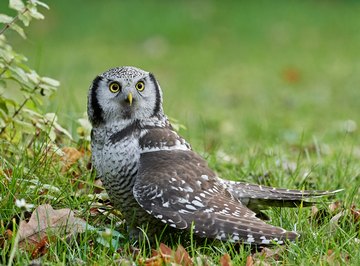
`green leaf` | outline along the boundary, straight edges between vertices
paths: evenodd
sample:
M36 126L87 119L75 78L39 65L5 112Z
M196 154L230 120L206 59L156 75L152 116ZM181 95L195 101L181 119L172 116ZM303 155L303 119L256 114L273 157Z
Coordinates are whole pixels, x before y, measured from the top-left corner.
M41 80L43 83L54 87L58 87L60 84L60 82L54 79L47 77L42 77Z
M25 26L29 26L32 16L28 13L30 12L27 12L23 13L19 13L18 16L19 20L22 21Z
M20 0L9 0L9 6L10 8L20 12L24 10L25 8L25 7L24 3Z
M8 24L9 23L13 20L13 18L4 14L0 14L0 23Z
M22 69L16 66L8 66L8 67L11 72L12 78L13 78L23 85L25 85L27 86L32 85L28 83L29 81L28 77L25 71Z
M6 125L5 121L0 117L0 128L4 128Z
M4 94L4 89L5 89L7 85L5 80L1 79L0 80L0 97L2 97L3 92Z
M22 127L22 132L30 133L35 131L35 129L33 125L34 124L17 119L14 118L13 121L16 125L18 125Z
M33 4L41 6L47 9L49 9L49 6L46 4L40 1L36 0L31 0L31 1Z
M37 11L36 7L32 7L27 10L29 10L29 14L32 18L37 19L44 19L44 15Z
M26 39L26 36L24 31L23 28L22 29L19 25L12 23L14 24L11 24L10 28L17 32L22 38Z
M14 58L14 57L13 53L10 52L0 48L0 58L3 58L6 63L7 63L11 62Z
M0 109L4 111L4 116L5 114L8 115L9 113L9 111L6 105L6 101L5 101L0 98Z
M34 71L32 69L30 73L27 73L28 78L35 84L38 84L40 81L40 76Z

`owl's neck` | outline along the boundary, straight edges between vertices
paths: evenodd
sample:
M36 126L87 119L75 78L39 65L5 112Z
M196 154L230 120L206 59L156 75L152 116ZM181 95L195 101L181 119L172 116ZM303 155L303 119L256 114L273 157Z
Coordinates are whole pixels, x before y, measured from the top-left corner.
M96 129L103 130L110 133L115 133L123 130L131 126L135 125L140 128L152 126L153 127L166 127L170 125L168 119L165 115L161 115L161 116L152 117L144 119L138 120L140 119L131 119L112 121L109 123L96 127Z

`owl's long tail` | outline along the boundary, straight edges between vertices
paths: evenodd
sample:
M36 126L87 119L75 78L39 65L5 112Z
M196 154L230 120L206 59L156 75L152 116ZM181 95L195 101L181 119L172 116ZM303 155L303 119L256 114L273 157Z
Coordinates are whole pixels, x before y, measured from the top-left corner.
M220 181L226 186L228 190L233 196L239 200L246 206L252 210L256 212L266 209L270 207L297 207L301 206L305 207L314 205L315 201L311 201L311 199L329 196L333 196L337 193L343 190L343 189L327 191L315 190L296 190L277 188L258 185L241 182L230 181L224 180Z

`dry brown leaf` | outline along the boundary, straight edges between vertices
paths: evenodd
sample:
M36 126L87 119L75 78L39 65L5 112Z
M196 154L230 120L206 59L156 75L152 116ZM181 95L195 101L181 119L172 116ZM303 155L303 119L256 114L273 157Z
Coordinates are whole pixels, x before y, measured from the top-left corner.
M163 259L165 263L169 263L172 260L172 256L173 252L172 252L171 248L166 245L162 243L161 242L159 248L161 256Z
M331 265L341 265L342 260L343 261L348 262L350 261L350 257L348 253L342 252L340 254L340 258L336 256L336 254L334 250L330 249L327 251L326 258L326 262Z
M231 259L229 255L230 254L225 253L220 259L220 265L223 266L231 266L232 264Z
M253 253L252 259L253 259L252 263L254 263L251 265L271 265L274 260L276 261L280 261L282 256L281 256L285 249L283 246L280 246L272 249L265 247L263 247L261 251L254 254Z
M193 265L193 264L192 260L190 256L183 246L180 244L177 248L177 249L174 256L175 263L179 264L183 266L188 266Z
M46 254L48 250L50 242L48 236L45 236L35 247L31 255L32 260L33 259L38 258Z
M332 202L329 206L329 210L333 213L339 211L342 206L342 203L339 201L334 201L336 202Z
M330 218L330 223L337 223L339 218L343 215L343 211L340 210L343 208L342 202L338 201L328 204L328 208L320 209L319 210L316 206L312 206L311 211L311 219L316 222L320 225L322 224Z
M5 243L10 240L10 242L13 235L13 233L10 229L6 229L3 235L0 235L0 249L4 248Z
M165 264L161 256L159 254L155 256L153 256L144 260L143 258L139 258L137 262L138 262L139 265L152 266L161 266Z
M82 153L75 148L71 147L65 147L61 149L64 154L65 155L61 157L61 161L63 162L62 172L65 172L75 163L82 157L83 157L83 153Z
M51 205L45 204L37 207L33 212L30 218L29 222L23 221L20 222L18 231L19 237L19 246L24 247L29 250L33 250L37 245L40 245L42 240L46 237L50 237L54 235L58 235L63 233L72 235L73 234L84 231L84 227L85 221L79 218L75 218L73 211L67 208L65 209L54 210Z
M360 222L360 209L356 209L356 207L354 204L352 205L350 210L353 217L355 223Z
M254 261L252 256L250 255L248 256L247 257L246 262L246 266L253 266L254 265Z

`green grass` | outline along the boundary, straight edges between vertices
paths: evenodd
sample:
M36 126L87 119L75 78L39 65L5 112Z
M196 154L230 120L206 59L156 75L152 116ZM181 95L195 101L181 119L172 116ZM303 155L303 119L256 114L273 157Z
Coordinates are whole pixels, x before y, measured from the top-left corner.
M293 265L330 264L327 251L334 250L334 263L359 265L359 224L351 223L349 210L353 202L360 209L360 139L359 135L360 113L360 55L359 51L360 5L357 1L255 1L171 1L144 2L138 1L77 1L48 1L52 10L44 12L47 20L31 23L26 41L10 36L16 49L28 56L30 63L42 74L58 79L62 84L58 92L45 107L49 111L56 111L62 124L76 134L77 120L86 110L87 90L94 76L113 66L134 65L153 72L159 80L164 92L164 106L166 113L188 127L180 132L222 177L290 188L331 189L345 188L335 199L341 200L346 214L335 229L331 227L330 216L320 225L310 219L310 209L269 211L273 224L300 231L303 235L297 243L289 244L281 257L280 263ZM73 169L62 174L58 160L44 155L44 147L37 147L35 155L19 152L9 159L0 161L2 169L12 169L12 178L1 177L0 192L1 236L10 220L20 212L14 205L15 198L23 198L36 205L49 202L54 208L70 207L96 228L113 227L122 232L123 228L114 226L115 221L101 215L93 217L89 213L88 194L94 193L94 177L86 168L87 156ZM89 264L110 264L122 255L95 242L95 235L81 234L80 240L67 242L58 238L42 260L51 264L75 264L81 260ZM217 263L223 253L228 252L236 265L244 265L250 250L246 247L236 248L225 245L185 246L189 252L205 254ZM30 189L28 179L34 179L59 188L59 192L43 192L41 183ZM15 262L20 265L30 261L28 253L18 251ZM1 258L5 261L10 244L1 251ZM1 154L8 152L6 144L1 143ZM224 160L224 153L232 157L232 163ZM6 1L1 1L0 10L4 10ZM356 127L345 130L350 124Z

